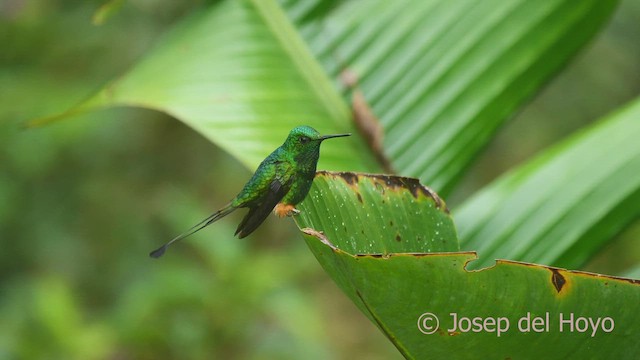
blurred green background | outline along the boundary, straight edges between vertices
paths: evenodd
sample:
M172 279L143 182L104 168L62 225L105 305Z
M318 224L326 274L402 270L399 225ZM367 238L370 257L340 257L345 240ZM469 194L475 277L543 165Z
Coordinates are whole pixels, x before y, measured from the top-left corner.
M401 358L397 351L336 287L306 248L292 221L271 218L253 235L240 241L231 236L242 214L232 215L176 247L161 262L148 259L147 253L230 200L252 173L182 123L160 113L136 109L115 109L87 114L41 128L24 130L20 124L26 119L57 113L76 103L131 66L177 19L205 1L130 0L102 25L92 25L92 17L103 1L43 0L0 0L0 235L2 243L0 254L0 358L52 359L267 358ZM640 2L624 0L610 23L580 55L501 131L447 203L453 206L509 168L640 94ZM634 224L584 269L614 275L640 262L640 224Z

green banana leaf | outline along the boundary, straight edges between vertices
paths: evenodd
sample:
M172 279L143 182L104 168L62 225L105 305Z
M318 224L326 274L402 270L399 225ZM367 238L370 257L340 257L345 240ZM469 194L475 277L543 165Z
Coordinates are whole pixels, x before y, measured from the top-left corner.
M586 43L610 16L617 2L592 0L578 2L567 0L535 1L441 1L437 0L365 1L335 2L290 0L283 3L314 53L338 88L347 94L348 88L340 84L340 73L346 70L355 73L359 86L384 129L384 152L399 174L418 177L443 195L447 195L479 151L485 146L502 123L506 120Z
M545 152L526 164L515 169L474 195L455 211L455 218L460 234L463 249L477 251L482 259L472 265L476 267L491 265L496 258L514 259L572 268L580 267L604 244L640 216L640 120L640 98L626 107Z
M340 133L356 131L349 119L349 110L276 3L271 1L223 1L197 11L182 21L159 41L158 46L136 65L131 71L107 85L99 92L66 113L34 121L33 125L61 119L74 114L111 106L135 106L158 110L174 116L235 156L249 168L254 169L267 154L280 145L291 128L301 124L308 124L325 133L333 132ZM321 165L339 169L377 170L378 166L360 137L352 136L342 148L328 147L324 150ZM352 155L348 157L342 156L346 150Z
M493 267L477 271L469 271L464 267L477 257L473 252L437 253L457 247L454 228L441 201L432 191L419 185L415 179L348 173L318 173L308 198L299 206L303 210L296 220L304 234L307 244L323 267L366 316L382 330L407 359L562 358L633 358L640 350L640 344L634 336L640 331L640 313L631 305L640 302L640 281L510 261L500 261ZM397 204L408 204L412 207L399 209ZM412 226L383 226L392 223ZM344 218L355 220L344 225ZM436 252L422 253L426 248ZM375 233L373 245L371 232Z
M341 2L333 1L311 1L232 0L220 2L195 12L159 41L157 46L129 72L65 114L33 122L42 123L80 112L108 106L138 106L163 111L184 122L233 155L252 170L273 149L279 145L289 129L304 122L325 133L357 131L350 108L349 89L342 84L340 72L346 69L353 73L373 116L367 118L360 128L381 125L384 131L383 148L374 148L374 155L364 136L352 138L344 149L328 148L322 156L320 168L377 172L384 166L378 159L387 157L397 173L419 177L443 194L447 194L469 163L489 140L499 125L577 52L609 16L616 2L593 0L580 1L556 0L541 2L519 1L449 2L414 0L391 1L377 0Z
M369 174L318 172L316 177L327 181L314 181L313 189L299 207L303 214L304 226L319 230L331 228L334 234L340 234L343 250L353 253L371 253L386 254L400 252L416 252L423 253L460 251L454 224L445 203L430 189L421 185L417 179ZM397 209L392 213L386 213L388 208ZM388 233L395 233L391 238Z

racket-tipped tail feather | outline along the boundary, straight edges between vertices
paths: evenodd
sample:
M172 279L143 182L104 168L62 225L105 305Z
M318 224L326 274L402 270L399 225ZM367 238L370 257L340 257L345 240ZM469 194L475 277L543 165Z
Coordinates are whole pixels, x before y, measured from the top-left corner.
M187 237L195 233L232 212L236 209L231 203L226 206L211 215L192 227L184 233L179 235L165 244L149 253L149 256L153 258L158 258L162 256L165 252L168 247L175 242Z

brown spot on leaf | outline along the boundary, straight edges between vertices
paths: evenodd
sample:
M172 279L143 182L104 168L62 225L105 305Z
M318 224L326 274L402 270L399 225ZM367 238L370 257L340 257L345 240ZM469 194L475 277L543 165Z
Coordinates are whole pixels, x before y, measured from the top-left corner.
M316 176L320 176L339 177L345 180L345 182L351 186L355 186L360 181L359 177L363 176L373 180L376 188L384 195L386 189L396 190L401 189L406 189L411 193L414 198L419 198L421 195L430 198L434 201L436 207L448 213L450 213L444 201L431 189L421 184L418 179L391 175L377 174L366 174L350 172L340 172L318 171Z
M379 254L381 253L368 254L370 253L365 254L359 253L353 255L355 259L368 258L382 258L386 259L394 257L407 257L422 258L431 257L450 256L453 254L467 255L472 256L476 259L476 252L463 251L461 252L453 252L431 253L411 252L395 253ZM458 266L456 262L452 266Z
M558 293L560 293L562 289L566 282L566 280L559 270L555 268L550 268L552 275L551 280Z
M347 68L346 68L341 71L340 75L340 79L345 86L349 88L353 88L357 86L358 84L358 77L356 73Z
M348 69L345 69L341 72L340 77L344 85L352 90L352 117L357 129L386 173L394 173L391 163L387 156L385 155L383 146L384 130L379 120L370 106L363 93L358 87L358 77L356 73Z
M613 281L618 281L627 282L634 285L640 285L640 279L633 279L614 276L609 275L605 275L582 271L570 270L556 268L535 264L518 261L501 259L497 260L497 265L506 264L510 264L534 268L542 268L552 272L557 272L565 281L563 288L566 292L567 285L568 286L572 283L567 280L566 276L569 275L576 278L578 276L588 278L601 279L610 283ZM552 275L552 283L553 281L553 273Z
M343 178L349 185L353 185L352 186L357 184L359 179L357 174L352 172L344 172L339 174L339 176Z
M389 253L384 254L378 253L374 253L370 254L356 254L356 259L369 257L379 259L388 259L397 254Z
M395 239L397 242L401 242L401 236L398 234L397 233Z
M624 281L626 281L632 284L640 285L640 279L623 278L621 277L612 277L612 278Z
M363 200L361 195L358 191L357 196L357 198L360 203L363 203Z
M359 89L355 89L352 94L352 116L357 129L363 137L367 144L386 173L393 173L395 172L389 159L384 152L383 144L384 132L383 128L378 119L369 105L363 93Z

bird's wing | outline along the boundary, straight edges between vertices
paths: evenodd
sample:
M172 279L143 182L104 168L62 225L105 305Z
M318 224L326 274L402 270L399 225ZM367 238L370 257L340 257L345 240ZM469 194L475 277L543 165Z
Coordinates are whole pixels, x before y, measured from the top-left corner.
M286 194L290 190L293 180L293 176L274 177L270 183L268 189L255 204L256 205L251 206L249 211L242 220L235 233L239 238L243 238L253 232L266 218L273 209Z

